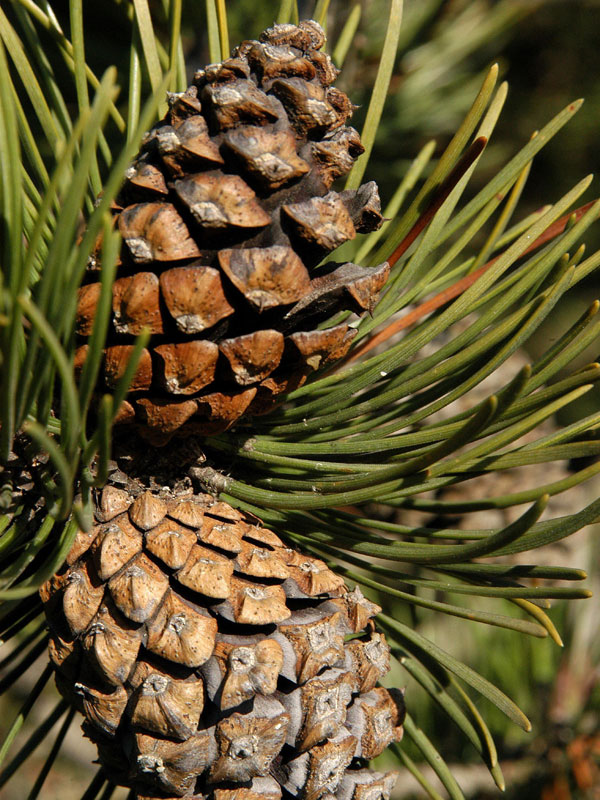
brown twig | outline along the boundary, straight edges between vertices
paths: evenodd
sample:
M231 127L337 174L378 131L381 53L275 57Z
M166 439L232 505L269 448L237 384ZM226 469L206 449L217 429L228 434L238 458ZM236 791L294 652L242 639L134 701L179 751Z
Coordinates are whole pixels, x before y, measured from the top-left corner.
M344 360L343 365L350 363L399 332L416 322L423 317L444 305L464 292L497 261L500 256L496 256L473 272L419 305L400 319L391 323L377 334L369 338L361 345L349 353L348 357ZM565 229L570 219L579 220L596 201L592 201L571 212L566 214L547 228L522 254L525 255L542 246L562 233Z
M463 176L481 154L487 145L488 137L480 136L472 143L442 183L433 197L430 204L416 222L388 260L392 267L406 251L430 222Z

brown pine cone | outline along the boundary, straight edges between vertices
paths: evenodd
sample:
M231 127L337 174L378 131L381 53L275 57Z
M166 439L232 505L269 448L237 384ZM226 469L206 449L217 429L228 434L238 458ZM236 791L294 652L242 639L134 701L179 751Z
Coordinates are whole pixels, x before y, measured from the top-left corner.
M365 763L402 736L403 693L376 686L389 669L389 647L371 619L380 610L357 590L351 591L323 562L292 549L257 520L208 495L118 488L109 484L102 493L93 530L78 534L64 568L41 588L41 594L51 632L49 648L59 690L85 717L84 732L97 744L100 762L112 782L136 789L139 798L208 798L216 800L280 799L282 792L306 800L334 795L340 800L388 800L395 776L369 771Z
M372 181L355 190L334 191L334 180L347 173L363 150L358 133L346 124L354 108L346 95L331 85L339 72L321 48L325 37L318 23L308 20L298 25L275 25L255 40L243 42L227 60L198 71L186 92L171 96L169 113L146 137L117 200L114 219L124 241L113 293L113 310L103 367L101 390L112 390L129 360L134 337L146 326L151 332L150 344L142 354L129 397L120 410L120 421L133 423L156 444L164 443L176 432L214 433L232 426L241 416L268 411L282 394L301 385L311 372L344 356L356 331L346 323L323 329L316 326L344 308L359 313L372 310L390 269L386 263L370 270L354 264L320 263L333 250L357 234L377 229L382 223L377 187ZM76 328L81 341L76 358L78 368L84 363L100 291L99 265L93 257L80 294Z

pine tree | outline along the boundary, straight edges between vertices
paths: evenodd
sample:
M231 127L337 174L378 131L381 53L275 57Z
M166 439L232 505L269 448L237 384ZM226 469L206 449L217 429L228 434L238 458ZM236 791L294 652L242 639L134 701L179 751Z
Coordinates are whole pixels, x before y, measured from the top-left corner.
M470 481L505 469L596 456L598 413L522 440L596 384L598 365L572 369L573 359L598 337L597 301L533 362L505 376L501 390L481 399L472 392L518 351L571 288L596 270L600 254L586 256L578 241L600 212L600 201L576 206L590 179L523 220L515 211L534 156L580 107L574 102L554 117L468 201L462 197L492 134L507 94L495 66L488 71L452 140L435 161L430 143L416 156L381 214L375 183L363 183L398 51L444 11L437 2L412 10L403 29L401 0L392 0L379 64L359 135L351 126L352 98L333 85L341 66L357 71L361 8L328 20L326 3L317 3L312 20L299 23L294 4L283 4L277 23L230 53L224 5L206 3L211 65L185 80L178 0L155 9L138 0L127 11L114 4L131 33L128 92L123 102L116 87L128 82L112 67L99 80L85 60L91 37L81 1L70 2L68 37L49 6L17 0L0 17L0 153L3 236L0 429L3 486L0 546L0 635L19 644L2 662L4 691L49 647L50 661L9 729L0 753L2 762L36 700L54 676L63 699L0 773L2 787L57 721L64 720L56 743L29 796L43 796L43 782L78 708L102 764L85 797L108 797L114 784L130 786L132 797L256 795L351 799L390 796L394 776L366 766L389 742L400 763L428 786L403 743L409 741L433 767L452 799L463 793L400 693L377 686L392 659L431 695L480 755L500 789L504 784L493 739L468 690L487 698L524 730L531 726L522 710L497 687L429 639L413 622L420 609L561 640L539 600L586 597L588 591L555 583L582 580L582 570L511 562L506 557L556 542L598 518L600 502L558 517L544 512L551 499L600 471L594 460L559 480L494 496L472 496ZM496 530L457 529L452 519L484 508L516 508L520 514ZM525 13L507 1L489 15L488 36ZM468 597L508 599L523 616L488 612L468 603ZM468 3L448 12L457 29L474 13ZM74 80L77 114L74 118L67 80ZM461 499L448 499L449 488L466 486ZM332 32L326 49L320 25ZM152 91L143 107L144 78Z

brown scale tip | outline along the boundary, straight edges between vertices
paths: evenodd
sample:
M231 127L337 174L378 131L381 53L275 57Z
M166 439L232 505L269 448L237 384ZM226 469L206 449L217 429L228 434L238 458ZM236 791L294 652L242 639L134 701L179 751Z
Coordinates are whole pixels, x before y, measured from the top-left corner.
M192 548L197 539L194 532L170 519L166 519L157 526L148 531L145 538L146 548L149 552L167 566L173 569L179 569L186 563Z
M156 666L141 660L137 665L131 680L132 685L135 689L132 699L131 716L132 725L138 729L150 731L166 738L185 740L192 736L197 729L204 704L204 689L202 680L193 676L188 679L178 679Z
M109 736L115 735L128 701L128 696L126 691L121 685L108 692L98 689L76 681L73 688L75 692L81 699L82 712L90 723L103 733Z
M362 758L369 759L375 758L394 741L400 741L403 734L402 724L405 714L405 708L402 692L378 687L360 695L354 702L348 711L347 722L350 729L358 739L355 755Z
M141 733L135 735L136 755L136 779L143 784L158 785L163 792L172 793L179 797L190 794L198 778L214 759L216 747L212 733L202 731L183 742L160 739Z
M280 645L272 639L264 639L257 642L250 641L243 644L221 641L216 643L212 665L206 665L204 669L209 669L207 683L213 683L212 696L214 696L218 687L220 698L219 705L222 710L231 709L259 694L264 696L273 694L276 690L278 678L283 665L283 653Z
M235 713L217 724L216 735L220 755L210 769L209 780L213 783L231 781L243 783L256 777L267 775L274 759L280 751L285 740L289 718L281 704L271 698L256 698L255 703L255 715L251 716Z
M90 570L89 559L86 564L85 560L77 569L70 571L67 578L62 600L63 610L69 629L74 636L83 632L88 626L97 613L104 597L104 587L96 578L94 572Z
M217 629L217 621L205 611L187 602L169 589L164 601L148 632L146 647L151 652L173 663L196 668L207 661L213 650Z
M276 45L289 45L304 51L320 49L326 43L326 38L323 29L318 23L313 20L305 20L296 25L289 23L278 23L267 29L261 33L259 38L261 42L265 42Z
M328 669L306 682L296 691L282 695L281 699L292 719L291 729L288 735L288 744L296 747L299 752L304 752L323 741L337 735L346 721L347 709L351 702L353 694L357 692L358 686L355 676L341 669Z
M96 538L93 544L92 552L96 569L101 580L106 581L116 573L132 558L142 550L142 537L140 533L129 521L126 517L120 516L117 521L112 521L96 532Z
M131 621L139 623L145 622L154 616L169 586L169 581L160 568L144 554L140 553L126 565L124 569L110 579L108 583L109 592L116 607Z
M111 602L107 601L99 609L83 636L81 641L84 651L90 660L91 665L100 679L112 686L123 685L136 661L141 644L141 632L133 623L129 623L117 610Z

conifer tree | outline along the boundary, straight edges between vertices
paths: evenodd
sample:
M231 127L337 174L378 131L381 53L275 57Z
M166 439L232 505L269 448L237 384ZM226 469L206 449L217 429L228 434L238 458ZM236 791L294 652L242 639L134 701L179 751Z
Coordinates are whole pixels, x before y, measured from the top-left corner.
M116 785L128 787L131 798L325 798L390 798L395 771L368 766L386 747L433 798L439 797L409 753L419 751L453 800L464 797L431 732L421 728L396 680L412 679L430 695L480 756L500 789L505 787L493 738L476 702L482 696L527 731L526 709L423 632L425 614L445 615L561 642L543 601L588 597L580 568L538 564L535 549L561 540L599 518L600 500L560 515L552 500L596 475L598 412L551 430L539 426L595 387L599 365L572 366L575 357L598 338L597 300L534 359L513 371L511 361L572 288L598 268L600 253L586 254L581 238L600 214L600 202L582 197L592 181L586 177L531 215L520 215L518 202L535 156L579 110L579 100L555 114L477 190L467 191L507 98L495 64L485 72L445 149L431 141L411 157L392 196L382 199L369 175L369 156L385 125L397 53L411 51L428 33L430 58L407 77L402 90L422 116L440 100L425 84L434 61L452 73L463 56L524 18L522 3L389 3L371 90L353 128L353 84L337 74L361 72L360 38L384 24L358 2L351 9L319 1L302 20L293 1L231 49L225 2L207 0L204 19L209 65L184 65L181 0L109 4L131 44L126 59L88 60L95 34L86 5L13 0L0 10L0 82L1 386L0 638L12 648L0 656L2 692L50 653L0 747L0 787L4 786L59 721L60 733L28 796L44 798L44 783L70 726L83 715L83 731L98 747L99 768L83 798L108 798ZM478 478L528 466L539 470L535 487L480 494ZM10 749L38 699L55 682L62 697L20 748ZM517 509L508 524L481 530L468 525L469 515L484 509ZM464 104L466 81L459 74L447 98L450 117ZM569 460L579 466L557 480L544 480L544 465ZM467 43L462 38L481 12L486 25ZM489 394L481 385L496 373L500 388ZM497 610L478 605L481 598L497 600Z

